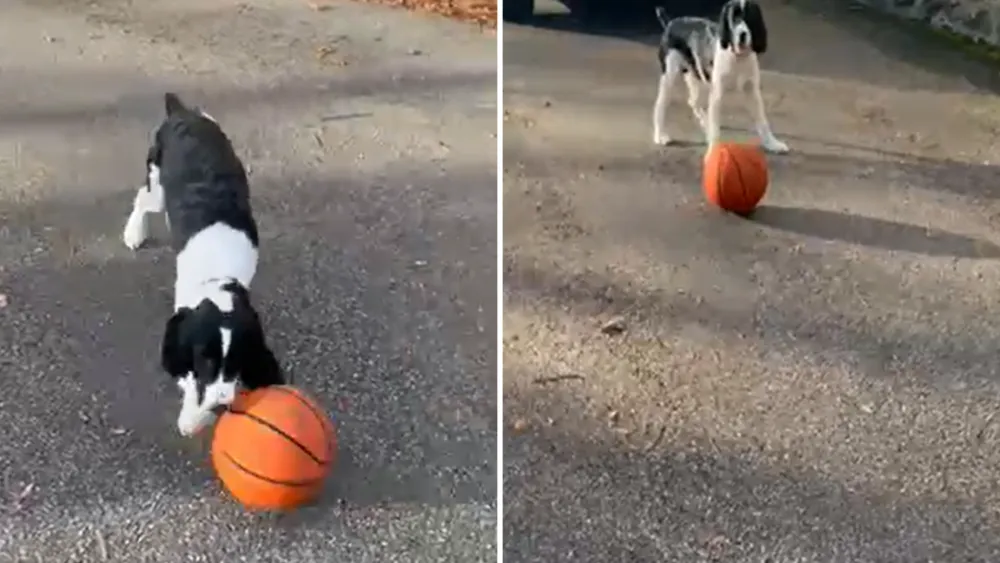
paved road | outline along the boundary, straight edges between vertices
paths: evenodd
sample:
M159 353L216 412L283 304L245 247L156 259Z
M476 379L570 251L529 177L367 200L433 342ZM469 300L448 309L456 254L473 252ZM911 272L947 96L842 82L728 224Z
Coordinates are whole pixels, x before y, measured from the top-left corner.
M765 58L765 94L775 128L795 152L770 159L772 182L765 207L749 222L707 210L698 189L700 138L682 98L673 105L677 137L689 145L662 149L651 145L650 114L656 86L652 36L622 38L530 27L505 29L504 244L504 550L508 563L637 561L840 562L1000 561L1000 429L997 425L1000 255L1000 107L997 71L971 63L937 43L887 27L863 14L823 7L826 0L765 1L773 49ZM733 137L747 137L750 117L736 107L727 109ZM624 334L606 337L598 327L618 315L625 320ZM538 377L577 376L541 383Z
M337 1L320 13L292 0L230 2L2 1L0 69L0 237L0 361L3 365L0 423L0 562L335 561L489 561L495 559L496 77L495 39L469 26L395 10ZM339 423L343 457L321 505L282 517L245 514L221 493L207 464L207 442L180 439L173 428L178 398L156 366L158 341L171 305L172 254L163 246L132 254L119 242L121 229L142 171L147 137L161 115L162 92L172 88L220 119L250 167L264 248L255 290L275 348L300 385L321 399Z

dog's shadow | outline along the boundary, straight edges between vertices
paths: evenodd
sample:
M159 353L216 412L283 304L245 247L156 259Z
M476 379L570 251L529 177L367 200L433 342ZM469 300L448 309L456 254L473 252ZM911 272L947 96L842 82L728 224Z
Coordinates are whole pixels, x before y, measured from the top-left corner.
M826 240L896 251L902 251L938 257L948 256L965 258L992 259L1000 258L1000 246L988 241L931 228L839 212L811 208L789 207L766 205L758 209L748 218L756 223L785 231Z

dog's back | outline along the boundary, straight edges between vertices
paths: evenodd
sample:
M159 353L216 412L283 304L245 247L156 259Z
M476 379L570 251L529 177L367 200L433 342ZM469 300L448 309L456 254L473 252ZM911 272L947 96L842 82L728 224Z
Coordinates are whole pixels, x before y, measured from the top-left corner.
M665 69L664 64L665 58L669 51L675 51L682 55L685 65L684 72L694 72L699 79L705 82L710 81L711 67L717 42L719 25L715 22L701 17L686 16L671 18L662 7L656 7L656 15L663 28L659 49L659 57L662 73Z
M182 250L190 238L218 222L245 233L255 247L258 243L258 232L252 213L247 175L228 138L215 121L198 110L186 107L175 94L167 93L165 97L166 117L157 131L147 158L147 167L152 175L157 173L164 192L164 202L175 250Z

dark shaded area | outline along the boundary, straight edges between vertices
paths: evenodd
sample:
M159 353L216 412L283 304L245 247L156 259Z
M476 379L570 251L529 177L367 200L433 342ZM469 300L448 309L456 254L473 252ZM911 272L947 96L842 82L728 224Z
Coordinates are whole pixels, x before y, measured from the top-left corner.
M871 376L879 378L900 376L904 380L913 379L931 387L949 388L960 381L962 389L976 388L995 381L995 351L976 338L982 332L970 324L965 335L954 335L904 328L895 323L890 329L885 318L862 318L850 312L866 299L864 293L853 297L846 311L824 308L821 315L810 301L789 301L775 290L748 309L720 306L695 294L678 292L670 287L647 287L632 280L618 279L606 273L592 271L574 274L544 270L538 265L505 254L504 259L504 299L514 303L546 303L584 318L604 318L626 314L633 324L647 323L657 331L659 338L668 338L688 325L701 326L706 332L733 338L752 338L760 340L762 350L806 349L813 357L855 357L861 362L860 368ZM796 268L787 273L787 293L798 290L791 280L798 278L815 281L851 274L839 264L830 264L820 255L798 253L774 258L776 269ZM906 358L919 369L898 373L896 358ZM909 303L904 295L899 295L900 303Z
M797 12L833 25L854 37L859 44L868 44L894 60L918 67L926 71L996 93L1000 93L1000 67L995 56L990 56L986 47L970 47L962 39L951 38L929 28L922 22L908 21L864 7L856 3L824 0L788 0L785 4ZM858 80L858 66L843 52L852 50L850 44L832 48L832 54L814 67L823 67L822 77ZM775 70L782 71L782 64L767 65ZM866 82L878 83L879 77L870 77ZM806 69L799 69L799 73L812 74Z
M768 163L774 179L781 182L785 178L799 178L813 176L843 178L845 185L859 176L871 182L902 182L913 187L935 191L941 191L975 199L992 200L1000 198L1000 186L996 181L1000 168L996 165L965 162L949 159L936 159L884 150L878 148L826 143L815 139L807 140L869 154L873 157L889 157L885 158L869 158L857 154L813 153L796 152L778 157L769 157ZM796 139L795 135L785 135L790 139Z
M664 6L672 17L689 16L697 16L715 19L724 2L717 0L700 1L696 0L558 0L570 10L570 14L559 14L538 12L524 23L536 27L563 31L615 37L630 38L657 36L662 29L654 13L655 6Z
M947 256L969 258L1000 259L1000 247L990 242L934 229L879 219L818 209L771 206L765 205L757 209L750 218L753 222L797 234L877 248L910 252L932 256Z
M1000 542L973 540L962 530L981 529L989 523L990 507L862 490L839 483L822 474L796 466L794 453L751 447L736 450L705 440L671 440L675 429L666 429L667 438L658 443L655 429L640 435L623 436L585 414L593 408L566 386L504 397L505 420L528 419L528 430L522 433L506 431L504 449L504 497L518 499L506 507L504 517L504 561L535 563L622 561L649 563L703 561L743 563L748 562L820 561L906 563L917 561L982 561L1000 556ZM532 417L537 411L553 415L552 423ZM545 472L529 469L545 465Z

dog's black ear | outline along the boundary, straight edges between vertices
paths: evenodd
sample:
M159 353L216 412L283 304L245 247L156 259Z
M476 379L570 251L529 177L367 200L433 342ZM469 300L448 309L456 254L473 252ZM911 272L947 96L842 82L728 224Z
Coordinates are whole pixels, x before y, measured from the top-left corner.
M285 383L285 378L279 363L272 351L267 346L262 333L256 350L256 356L254 360L254 366L256 370L249 379L252 379L257 386L281 385Z
M243 385L250 389L285 383L284 376L277 359L267 345L260 317L251 305L249 291L240 284L232 283L224 287L234 295L234 307L232 315L233 338L226 361L226 371L238 375Z
M177 94L169 92L164 95L165 112L168 117L176 113L188 110Z
M759 5L754 1L747 1L744 13L744 20L749 28L751 35L751 46L753 51L757 54L763 54L766 52L768 43L767 30L762 11Z
M227 370L238 373L242 384L249 389L254 389L267 386L285 384L285 379L280 366L275 356L267 345L263 331L255 314L253 314L253 322L249 324L243 324L233 333L233 341L226 360Z
M732 30L732 2L727 2L722 9L719 18L719 44L722 49L729 49L733 43Z
M184 334L184 324L192 313L192 309L183 308L178 311L168 320L162 342L161 351L161 366L169 374L176 377L181 376L193 370L193 359L191 346Z

